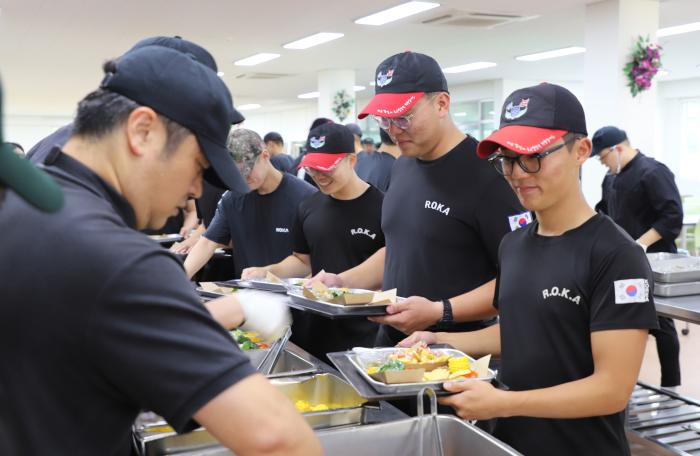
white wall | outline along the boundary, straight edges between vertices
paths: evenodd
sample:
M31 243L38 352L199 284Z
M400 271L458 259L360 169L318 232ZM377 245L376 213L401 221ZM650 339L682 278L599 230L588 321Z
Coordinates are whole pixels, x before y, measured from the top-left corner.
M6 141L18 143L28 152L33 145L56 130L72 121L72 115L41 116L37 115L7 115L5 119L4 134Z
M275 131L281 134L285 142L288 152L290 152L290 144L295 141L306 142L309 127L313 121L317 116L317 107L315 102L309 106L305 106L294 109L272 112L255 114L255 111L247 111L243 113L246 119L241 126L256 131L261 137L271 131Z

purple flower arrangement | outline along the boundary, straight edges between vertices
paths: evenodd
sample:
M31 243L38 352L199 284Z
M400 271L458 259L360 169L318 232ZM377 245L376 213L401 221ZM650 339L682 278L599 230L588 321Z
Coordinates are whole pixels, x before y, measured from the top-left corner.
M625 65L624 72L627 77L630 90L633 98L641 92L650 88L653 78L657 73L661 67L660 55L662 48L658 45L650 42L648 37L645 38L640 36L637 41L631 61Z

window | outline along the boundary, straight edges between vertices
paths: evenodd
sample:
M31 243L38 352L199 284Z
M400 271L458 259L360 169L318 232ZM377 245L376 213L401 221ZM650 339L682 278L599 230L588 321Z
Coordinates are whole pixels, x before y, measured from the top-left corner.
M482 100L480 101L475 101L456 103L451 106L451 113L457 127L463 132L480 140L491 134L496 128L496 123L494 105L494 100Z

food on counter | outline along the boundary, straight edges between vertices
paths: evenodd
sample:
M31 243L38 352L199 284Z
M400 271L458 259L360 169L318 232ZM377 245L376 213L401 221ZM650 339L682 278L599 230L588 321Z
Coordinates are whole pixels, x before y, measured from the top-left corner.
M269 344L263 342L261 337L258 333L249 331L244 331L238 329L231 331L231 336L235 339L239 346L242 350L265 349L270 348Z
M337 409L344 408L341 404L335 403L328 403L330 404L323 403L312 405L308 401L302 400L298 400L295 402L295 406L299 412L303 413L308 412L312 412L325 411Z

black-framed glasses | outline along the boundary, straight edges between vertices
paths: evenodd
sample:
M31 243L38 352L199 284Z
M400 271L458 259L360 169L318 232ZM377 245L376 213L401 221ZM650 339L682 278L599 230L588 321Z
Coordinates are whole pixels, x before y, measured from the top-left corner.
M572 142L582 138L580 136L572 135L565 135L563 143L541 152L528 155L517 155L513 157L507 156L499 152L492 155L488 160L501 175L506 176L511 176L513 172L513 167L516 162L523 171L531 174L539 172L541 168L541 160L545 157L560 150Z

